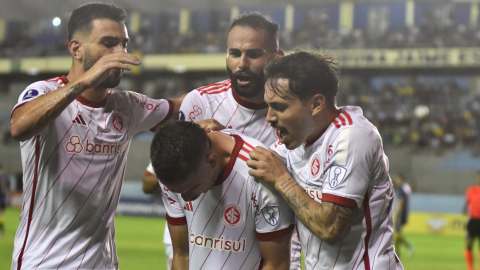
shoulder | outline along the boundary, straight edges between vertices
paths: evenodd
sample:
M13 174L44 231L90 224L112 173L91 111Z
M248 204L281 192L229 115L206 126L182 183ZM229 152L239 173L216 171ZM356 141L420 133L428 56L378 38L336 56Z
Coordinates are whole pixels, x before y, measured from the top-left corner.
M221 97L225 97L227 94L231 89L231 83L230 79L222 81L216 83L207 85L196 89L191 92L193 92L197 94L199 96L206 99L215 99Z
M352 142L356 141L361 143L366 141L370 147L372 143L373 144L381 144L381 137L376 127L369 121L363 116L363 113L360 107L349 106L347 107L342 107L342 112L335 118L333 122L332 133L332 138L335 139L338 137L341 139L346 139L347 135L349 141Z

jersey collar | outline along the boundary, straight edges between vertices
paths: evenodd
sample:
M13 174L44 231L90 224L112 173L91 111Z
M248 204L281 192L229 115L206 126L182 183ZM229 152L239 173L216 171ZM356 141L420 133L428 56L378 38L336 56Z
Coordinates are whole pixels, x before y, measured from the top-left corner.
M105 106L107 99L106 97L102 100L98 102L93 102L87 99L80 95L75 99L78 101L78 102L86 106L94 108L99 108ZM66 76L64 75L63 74L60 78L66 86L69 82Z
M268 106L265 102L258 104L246 101L240 96L237 93L232 83L231 87L233 96L236 102L242 106L248 109L257 110L261 110L267 108Z
M244 143L243 139L240 136L236 135L231 135L235 140L235 145L234 147L228 163L227 164L222 174L221 173L222 177L218 179L215 185L221 185L228 177L232 171L238 155L242 148Z

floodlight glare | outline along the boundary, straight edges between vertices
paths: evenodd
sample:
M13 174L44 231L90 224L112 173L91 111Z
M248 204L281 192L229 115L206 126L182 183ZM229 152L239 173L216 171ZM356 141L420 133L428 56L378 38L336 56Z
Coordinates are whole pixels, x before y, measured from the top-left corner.
M59 26L61 23L61 19L59 17L55 17L52 22L53 25L55 26Z

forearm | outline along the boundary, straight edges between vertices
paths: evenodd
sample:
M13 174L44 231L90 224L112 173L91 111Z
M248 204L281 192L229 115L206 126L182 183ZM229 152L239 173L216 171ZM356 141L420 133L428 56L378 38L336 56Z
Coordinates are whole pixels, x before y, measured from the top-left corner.
M10 123L12 137L20 141L26 140L38 133L47 126L62 113L62 112L76 97L82 93L85 89L80 82L74 82L48 94L39 97L16 109L12 115L11 124Z
M172 266L171 270L188 270L189 268L189 258L188 254L184 255L178 255L174 254L172 260Z
M332 209L333 204L329 203L321 203L317 202L308 196L308 195L297 183L290 175L286 175L276 181L275 187L282 195L290 206L294 211L298 219L315 235L325 241L333 243L343 239L351 226L344 226L344 222L338 222L341 217L337 212Z

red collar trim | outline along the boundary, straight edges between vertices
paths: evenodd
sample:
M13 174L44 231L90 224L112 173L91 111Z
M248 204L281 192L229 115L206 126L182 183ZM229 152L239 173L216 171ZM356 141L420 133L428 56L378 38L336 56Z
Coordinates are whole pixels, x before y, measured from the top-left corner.
M64 84L65 85L69 83L69 82L65 75L63 75L59 77L62 81Z
M235 140L235 145L232 152L230 159L225 168L220 182L215 185L220 185L227 179L231 172L233 168L236 161L237 157L243 146L244 142L242 138L240 136L236 135L231 135Z
M233 96L236 102L247 109L258 110L264 109L268 107L268 105L264 102L260 104L258 104L246 101L241 98L236 92L232 83L231 87Z
M80 95L75 99L82 104L89 107L96 108L104 107L107 102L107 98L106 97L100 101L98 102L93 102Z

